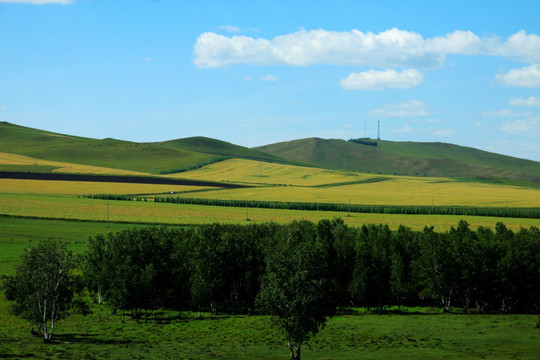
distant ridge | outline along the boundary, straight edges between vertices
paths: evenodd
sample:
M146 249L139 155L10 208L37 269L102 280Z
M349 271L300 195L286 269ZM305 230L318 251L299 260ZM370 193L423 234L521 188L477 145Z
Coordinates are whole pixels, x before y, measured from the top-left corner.
M155 174L185 171L228 158L237 158L278 163L384 174L461 178L465 180L510 183L518 185L540 185L540 162L516 158L452 144L436 142L432 143L377 141L377 146L369 146L365 144L333 139L310 138L277 143L250 149L223 141L204 137L192 137L159 142L139 143L108 138L101 140L67 135L0 122L0 152L24 155L32 158L137 171L149 174ZM8 171L18 171L12 165Z
M108 138L101 140L67 135L25 127L5 122L0 122L0 152L19 154L39 159L59 161L143 172L151 174L170 173L175 171L221 160L225 157L231 157L251 159L263 161L290 163L291 162L278 156L217 140L201 137L196 137L159 142L139 143Z
M397 142L377 140L377 146L369 146L348 141L332 139L308 138L261 146L255 149L319 167L385 174L390 174L449 177L485 181L501 181L505 179L519 180L526 182L540 182L540 162L516 158L452 144L436 142L430 143L406 142Z

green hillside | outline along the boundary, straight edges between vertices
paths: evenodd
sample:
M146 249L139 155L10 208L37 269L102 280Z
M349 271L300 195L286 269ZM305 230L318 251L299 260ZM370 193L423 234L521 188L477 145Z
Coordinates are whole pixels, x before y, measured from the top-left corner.
M313 138L297 140L268 145L252 149L205 137L195 137L151 143L140 143L111 139L100 140L61 134L0 122L0 152L25 155L33 158L138 171L155 174L191 168L228 158L240 158L270 162L359 171L373 173L430 176L442 176L484 181L500 181L517 183L540 184L540 163L446 143L428 143L377 141L377 146L370 146L342 140Z
M5 122L0 122L0 152L19 154L29 156L34 158L138 171L157 174L163 172L191 167L195 165L215 161L224 157L237 157L270 161L286 161L276 156L221 141L205 138L192 138L151 143L138 143L113 139L106 139L100 140L67 135L15 125Z
M377 141L377 146L364 145L342 140L313 138L308 138L258 147L257 150L288 158L315 166L384 174L396 174L430 176L443 176L476 180L487 180L494 181L508 179L529 182L540 182L540 163L533 161L515 158L470 148L444 143L429 143Z
M271 162L278 162L282 163L290 161L279 156L259 151L236 145L223 141L205 137L192 137L188 138L172 140L161 143L168 148L187 150L200 153L219 156L224 156Z

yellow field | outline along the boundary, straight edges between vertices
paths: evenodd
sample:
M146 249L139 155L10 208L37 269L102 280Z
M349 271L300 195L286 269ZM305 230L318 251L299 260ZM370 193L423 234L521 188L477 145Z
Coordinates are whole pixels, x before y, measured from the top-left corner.
M88 174L117 175L147 175L147 174L134 171L102 167L85 165L61 162L37 159L21 155L6 153L0 153L0 165L29 165L48 166L59 167L54 172Z
M316 222L322 219L343 218L346 224L353 226L360 226L364 224L379 223L388 224L391 229L397 229L401 223L415 230L422 230L426 225L434 226L437 231L446 231L452 226L456 226L460 219L466 219L474 229L479 226L494 227L497 222L504 222L510 229L517 230L522 227L540 226L540 219L523 219L484 217L468 217L445 215L399 215L377 214L360 214L352 213L349 218L345 212L325 212L261 209L249 208L247 214L250 221L246 222L246 209L240 208L190 205L168 204L148 202L135 202L96 200L91 199L49 196L37 196L9 194L5 195L0 195L0 214L5 215L101 221L107 221L107 210L111 222L133 222L169 224L198 224L214 222L247 224L272 221L280 223L287 223L291 221L304 219ZM0 216L0 227L3 220Z
M538 207L540 203L540 190L523 187L461 182L444 178L388 176L282 165L245 160L233 159L210 165L194 171L177 174L171 177L256 184L254 188L238 189L210 189L204 192L188 193L203 188L196 186L165 185L0 179L0 215L6 215L105 221L107 217L107 201L77 198L80 194L169 194L173 192L181 196L202 197L206 198L294 202L311 202L380 205L414 205L500 207ZM254 222L273 221L284 223L297 219L316 221L326 218L341 217L350 225L357 226L367 223L387 223L395 230L401 223L418 230L427 225L433 225L439 230L446 230L464 217L473 227L482 225L492 227L500 220L515 230L522 226L540 226L540 219L522 219L428 215L353 214L349 217L345 213L297 211L265 209L248 209L248 216ZM214 222L246 223L246 208L238 208L168 204L162 203L109 201L109 221L178 224L194 224ZM40 165L61 166L62 171L114 174L137 174L134 172L44 161ZM34 163L34 158L0 153L0 163L16 165L30 165ZM342 185L351 182L361 182L356 184Z
M183 173L167 175L171 177L217 181L225 181L256 184L278 184L302 186L313 186L346 182L366 180L378 176L363 173L349 172L297 166L270 163L241 159L232 159L205 166L203 168Z
M173 192L178 193L195 190L206 189L209 187L177 185L164 185L142 184L95 182L63 181L26 180L8 179L0 179L0 193L9 194L57 195L60 196L71 196L95 194L118 194L122 195L133 194L156 194Z
M257 162L249 160L233 159L206 166L200 169L175 175L184 178L249 183L268 186L247 189L221 190L185 195L187 196L220 199L230 199L274 201L341 203L383 205L470 206L489 207L536 207L540 205L540 190L531 188L457 181L449 178L413 177L368 174ZM354 181L365 181L365 183L347 185L331 186ZM289 186L267 187L272 184ZM370 179L375 179L383 181L368 182ZM324 187L313 186L327 185Z
M351 204L387 205L466 206L491 207L535 207L540 205L540 190L527 188L451 181L446 183L432 182L426 179L415 179L395 178L391 180L370 183L341 186L318 188L288 186L209 191L202 193L186 194L185 197L200 197L216 199L232 199L291 202L315 202L347 204L350 200Z

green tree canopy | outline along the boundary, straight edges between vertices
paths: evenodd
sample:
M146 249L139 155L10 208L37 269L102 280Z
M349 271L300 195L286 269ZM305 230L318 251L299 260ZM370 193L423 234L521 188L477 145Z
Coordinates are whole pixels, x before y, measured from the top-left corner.
M55 321L67 315L67 310L72 306L76 286L75 277L73 273L76 263L76 259L63 242L49 241L27 248L21 258L21 263L17 266L15 275L7 278L4 284L5 295L7 299L13 301L12 310L14 314L29 321L33 332L34 326L38 326L38 331L42 331L44 341L51 341L55 325Z
M261 290L258 295L257 302L262 310L267 313L273 315L274 322L285 332L291 354L291 359L300 359L301 349L302 344L318 331L326 323L327 317L333 315L335 308L334 302L330 295L332 281L326 260L325 245L317 241L316 230L313 223L303 221L292 223L283 229L280 240L273 252L269 253L266 260L266 272L262 278Z

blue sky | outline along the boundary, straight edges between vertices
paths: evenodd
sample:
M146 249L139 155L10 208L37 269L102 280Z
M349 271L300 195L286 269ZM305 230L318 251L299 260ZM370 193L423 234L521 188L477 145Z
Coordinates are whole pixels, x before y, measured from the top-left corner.
M377 137L377 121L381 123L381 138L396 141L447 142L540 161L540 1L458 1L250 0L243 1L165 0L0 0L0 120L52 131L95 138L110 137L134 141L158 141L202 135L250 147L308 137L337 138Z

